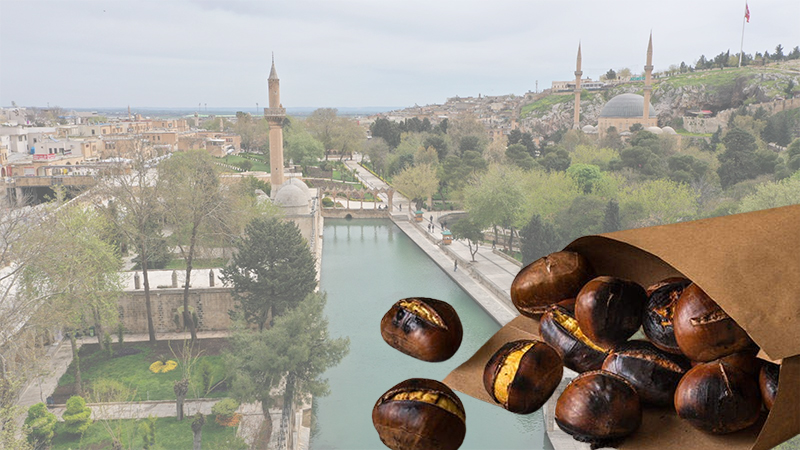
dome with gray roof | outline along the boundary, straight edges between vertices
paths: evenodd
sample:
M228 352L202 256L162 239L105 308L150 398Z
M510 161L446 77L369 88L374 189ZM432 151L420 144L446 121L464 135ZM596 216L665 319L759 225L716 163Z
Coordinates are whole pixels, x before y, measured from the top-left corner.
M293 184L289 184L281 187L275 197L274 202L280 206L289 208L300 207L308 207L308 195L303 192L301 188Z
M640 95L629 93L614 96L610 101L606 103L600 113L599 117L630 118L634 118L643 117L644 111L644 97ZM651 113L655 110L651 102L649 109Z
M289 178L283 183L279 189L279 192L283 187L291 185L299 187L307 197L309 194L309 188L303 181L298 178Z

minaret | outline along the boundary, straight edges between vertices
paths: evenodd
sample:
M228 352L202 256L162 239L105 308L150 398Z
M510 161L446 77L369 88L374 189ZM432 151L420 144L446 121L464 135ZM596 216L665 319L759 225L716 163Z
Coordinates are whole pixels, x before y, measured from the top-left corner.
M577 61L575 75L576 76L575 87L574 94L575 92L574 118L573 129L580 129L580 108L581 86L581 79L582 75L581 66L581 46L579 42L579 46L577 56Z
M652 33L651 31L647 50L646 63L644 67L645 73L644 100L643 113L643 118L644 124L642 125L649 126L647 122L649 118L649 110L651 93L652 89L651 83L652 69L653 71L652 58L653 51L652 44Z
M273 53L271 70L268 78L269 100L269 107L264 109L264 116L269 124L269 136L271 179L271 183L274 193L284 181L283 162L283 143L282 128L285 115L285 110L282 106L280 100L280 90L279 81L274 62L274 55Z

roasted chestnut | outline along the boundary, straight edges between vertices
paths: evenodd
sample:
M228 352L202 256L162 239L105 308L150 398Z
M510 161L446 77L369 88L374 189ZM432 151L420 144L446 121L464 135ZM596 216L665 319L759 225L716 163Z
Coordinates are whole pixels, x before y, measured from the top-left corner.
M396 302L381 320L381 334L383 338L389 345L406 354L425 361L436 362L447 360L455 354L461 343L463 335L462 325L456 311L448 303L438 300L420 297L403 299Z
M673 320L673 327L676 340L683 354L692 360L706 362L752 347L754 343L743 329L731 318L696 284L692 283L684 289L676 305Z
M382 395L373 408L372 420L382 442L388 447L394 450L421 450L425 449L452 450L458 449L462 443L466 432L464 407L460 400L452 390L442 383L434 380L414 378L401 382Z
M761 408L761 397L756 378L734 366L719 360L696 365L685 374L676 388L674 402L678 416L686 420L693 426L701 430L717 434L731 433L746 428L758 420Z
M521 314L529 317L533 317L543 314L547 306L568 298L574 298L583 285L593 277L593 271L589 263L583 256L577 253L568 251L560 251L539 259L523 268L516 276L511 285L510 294L512 301Z
M539 409L548 400L559 384L563 374L563 363L557 351L544 342L536 340L519 340L506 343L492 356L485 367L483 379L486 390L493 400L511 412L522 414L529 414Z
M647 299L645 289L635 282L619 278L606 276L600 276L587 283L580 291L576 299L575 316L583 333L594 342L604 348L609 348L625 341L635 333L641 325L642 315Z
M628 380L638 393L642 402L662 406L672 405L675 389L682 376L691 368L690 362L681 356L670 354L659 349L647 341L636 340L626 342L617 346L605 360L602 366L603 370L619 375Z
M592 371L581 374L570 382L556 402L555 423L563 430L581 442L589 442L599 446L632 433L640 426L642 418L642 412L639 397L635 390L627 380L617 375L603 371Z
M565 366L577 372L584 372L599 369L608 354L608 350L595 343L582 332L574 315L574 300L566 300L550 306L541 318L539 332L544 341L554 348L562 358Z
M771 410L777 394L779 378L780 365L768 362L765 362L761 368L759 376L759 385L764 405L769 410Z
M642 320L643 332L655 346L664 351L675 354L682 354L675 340L672 323L675 305L685 287L692 283L687 278L668 278L647 288L648 300Z

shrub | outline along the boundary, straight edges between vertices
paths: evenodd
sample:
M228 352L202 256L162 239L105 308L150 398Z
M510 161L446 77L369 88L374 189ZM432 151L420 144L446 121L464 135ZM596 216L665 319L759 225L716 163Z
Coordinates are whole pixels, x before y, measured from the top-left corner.
M90 389L91 391L90 400L97 403L120 402L126 402L131 400L135 396L135 391L119 381L111 379L100 378L92 382Z
M91 408L87 407L84 398L80 396L74 396L69 398L66 404L66 410L62 417L65 423L64 429L68 433L76 435L81 434L87 429L88 429L92 422L91 417Z
M37 403L29 408L27 417L24 424L30 428L30 433L28 437L29 442L36 448L49 445L54 435L54 429L57 422L56 416L52 413L48 411L44 403Z
M325 207L333 207L334 205L334 203L332 199L328 197L324 197L322 200L322 206Z
M212 408L212 413L216 415L215 420L218 424L225 426L234 426L234 424L230 423L234 421L238 423L236 411L239 406L239 402L231 398L225 398L216 403Z

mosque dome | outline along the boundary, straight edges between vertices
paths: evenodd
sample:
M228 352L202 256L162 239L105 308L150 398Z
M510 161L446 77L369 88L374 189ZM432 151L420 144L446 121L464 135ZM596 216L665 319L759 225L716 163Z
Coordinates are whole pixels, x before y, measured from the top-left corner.
M646 127L645 130L654 134L659 135L663 133L663 129L660 128L656 126L652 126L650 127Z
M669 126L666 126L662 128L663 133L666 134L672 135L676 135L677 133L673 128Z
M599 117L620 118L639 118L644 116L644 97L640 95L629 93L618 95L607 102L601 111ZM655 111L652 102L649 108L651 112Z
M581 128L581 129L584 133L589 134L597 133L597 128L591 125L586 125Z
M274 203L286 208L304 207L308 207L308 195L303 192L301 188L293 184L289 184L287 185L282 185L275 197Z
M298 178L289 178L283 183L279 189L279 191L284 187L291 185L296 186L301 189L301 190L308 198L309 192L309 187L302 181Z

